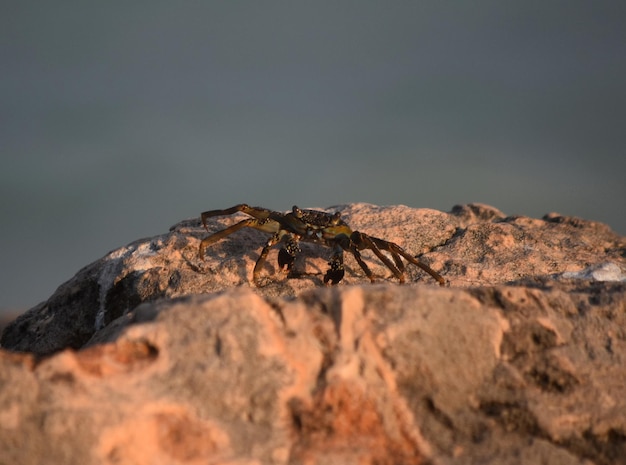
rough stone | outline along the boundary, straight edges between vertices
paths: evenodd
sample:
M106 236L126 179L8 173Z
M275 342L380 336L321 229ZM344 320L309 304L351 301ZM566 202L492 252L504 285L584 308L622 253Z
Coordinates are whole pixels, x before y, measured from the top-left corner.
M552 213L541 219L507 216L493 207L476 204L455 207L451 212L355 204L335 208L353 228L399 243L444 276L450 285L443 289L418 268L408 267L409 285L400 286L372 254L363 254L380 281L372 286L349 256L345 283L331 288L320 286L330 251L306 243L291 279L276 273L276 251L269 255L263 287L255 288L248 283L265 235L244 229L209 248L206 260L197 258L198 242L207 234L196 219L180 222L166 234L134 242L83 268L48 299L10 324L2 334L0 356L0 449L5 463L132 464L268 463L599 464L626 463L626 240L602 224ZM242 217L212 219L209 231L219 230Z

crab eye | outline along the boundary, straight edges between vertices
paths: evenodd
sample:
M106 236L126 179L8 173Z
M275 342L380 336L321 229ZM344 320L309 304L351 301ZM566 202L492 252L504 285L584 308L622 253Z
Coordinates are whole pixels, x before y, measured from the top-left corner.
M295 217L300 218L302 217L302 210L300 209L295 205L292 208L292 212Z
M332 225L337 225L339 222L341 216L341 212L337 212L332 215L331 222Z

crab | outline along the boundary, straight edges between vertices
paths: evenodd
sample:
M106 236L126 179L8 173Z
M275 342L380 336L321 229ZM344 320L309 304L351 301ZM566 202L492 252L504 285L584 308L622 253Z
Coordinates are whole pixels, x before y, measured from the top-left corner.
M443 286L447 283L439 274L410 254L397 244L353 230L342 220L339 212L331 213L317 210L303 209L293 206L291 212L283 213L260 207L252 207L246 204L239 204L226 209L206 211L200 214L204 228L208 231L207 218L231 215L241 211L250 217L206 237L201 242L199 248L200 259L204 260L207 248L212 244L243 228L252 228L272 235L263 248L253 270L253 284L260 287L260 274L269 252L276 244L283 244L278 254L278 264L281 270L289 273L295 260L297 253L301 252L299 241L321 244L332 249L332 253L328 262L329 268L323 279L324 284L336 285L344 278L344 251L351 253L367 277L374 283L375 278L372 272L361 256L360 251L367 249L372 251L386 266L401 283L405 282L405 265L401 258L422 269Z

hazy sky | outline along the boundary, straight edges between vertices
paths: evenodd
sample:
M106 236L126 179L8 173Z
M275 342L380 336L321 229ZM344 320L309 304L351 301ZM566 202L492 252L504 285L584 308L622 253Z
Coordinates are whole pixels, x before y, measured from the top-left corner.
M320 207L350 202L405 205L449 211L455 204L483 201L508 213L540 217L551 210L605 222L625 234L624 199L626 195L626 2L621 1L340 2L171 2L167 1L51 2L3 2L0 18L0 190L1 236L0 309L29 308L47 297L84 265L138 238L166 232L172 224L208 209L224 208L243 201L284 211L294 205Z

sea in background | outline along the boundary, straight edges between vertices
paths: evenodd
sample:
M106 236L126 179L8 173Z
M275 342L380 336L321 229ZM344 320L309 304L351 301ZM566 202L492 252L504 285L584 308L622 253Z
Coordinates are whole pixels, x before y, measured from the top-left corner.
M209 209L224 208L243 202L283 211L295 204L304 207L322 207L352 202L407 205L449 211L454 205L481 201L508 213L539 217L553 211L608 223L617 233L626 234L626 192L626 4L622 1L443 2L439 1L197 2L144 1L60 2L3 2L0 17L0 218L0 313L20 312L46 299L81 267L138 238L166 232L171 225Z

